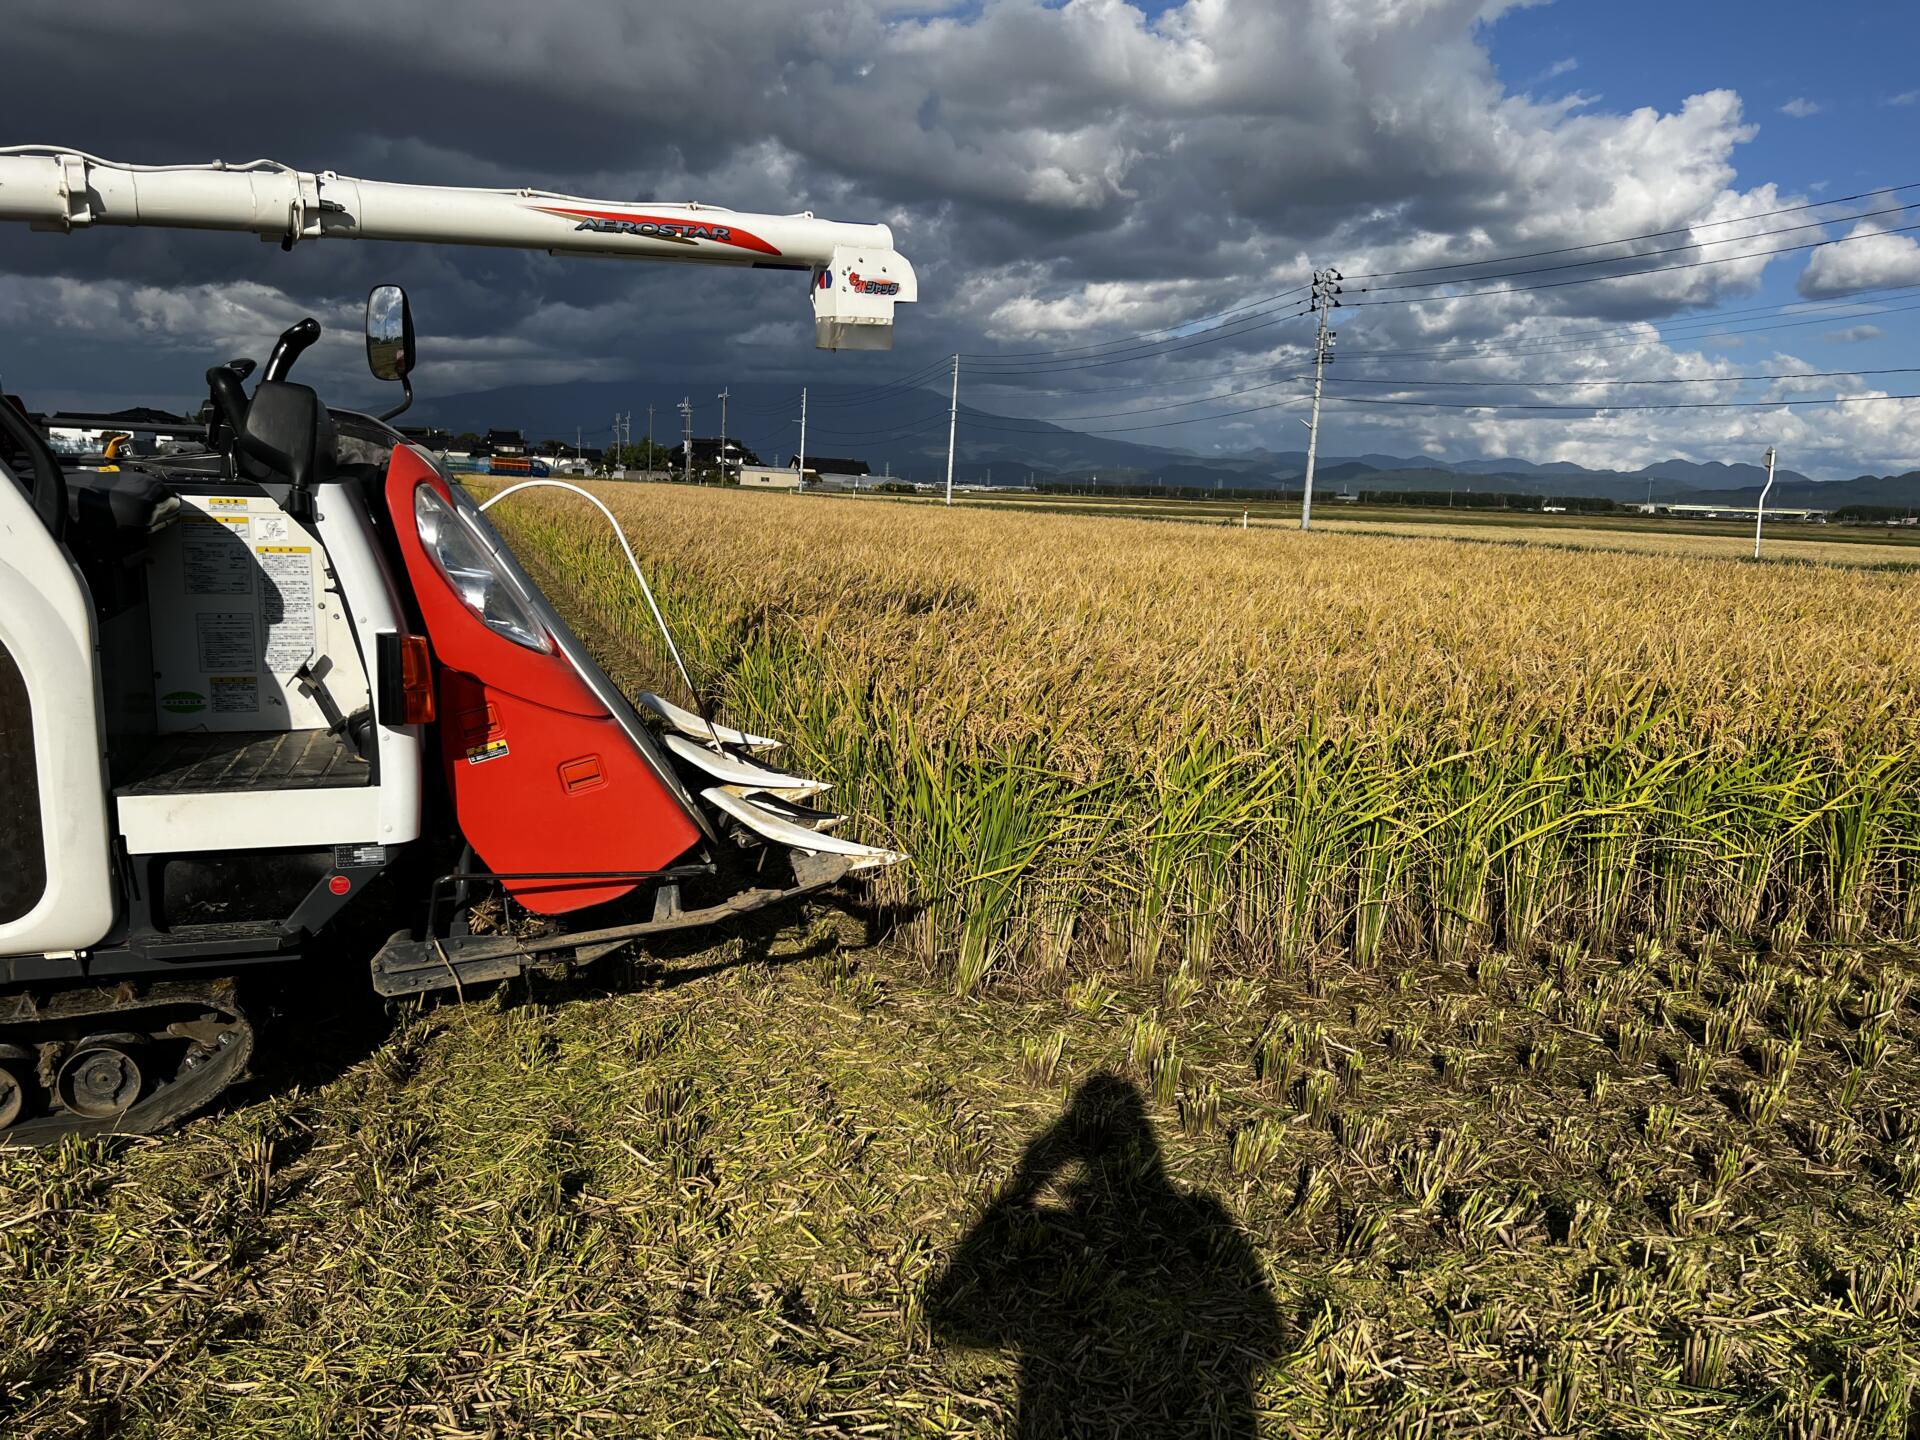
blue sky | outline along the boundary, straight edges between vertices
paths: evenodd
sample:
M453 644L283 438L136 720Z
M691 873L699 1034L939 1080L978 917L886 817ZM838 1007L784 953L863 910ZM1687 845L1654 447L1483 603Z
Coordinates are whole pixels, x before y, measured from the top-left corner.
M1725 87L1738 92L1757 134L1736 151L1741 183L1767 181L1810 199L1920 180L1920 4L1846 1L1816 6L1775 0L1606 0L1564 0L1510 11L1487 29L1486 44L1502 80L1509 88L1547 98L1580 93L1610 112L1650 106L1669 112L1700 91ZM1837 345L1818 338L1846 323L1743 332L1741 349L1754 350L1773 339L1828 368L1919 363L1920 310L1869 317L1885 338ZM1801 257L1781 256L1749 305L1792 302Z

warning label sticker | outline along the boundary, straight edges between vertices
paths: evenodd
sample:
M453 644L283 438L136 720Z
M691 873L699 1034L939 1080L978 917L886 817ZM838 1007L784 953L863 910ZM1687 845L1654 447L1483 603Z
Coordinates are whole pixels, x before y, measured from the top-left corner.
M252 593L253 560L249 548L249 521L243 512L237 515L185 515L182 530L182 550L185 587L189 595L238 595Z
M258 676L250 675L210 675L211 708L214 713L251 713L258 710Z
M267 627L265 665L268 670L281 675L298 669L314 653L316 624L311 549L307 546L269 545L254 549L263 578L262 607Z
M469 765L479 764L492 760L505 757L510 753L507 741L502 737L493 737L478 745L470 747L466 752L466 760Z
M198 667L202 672L233 671L252 668L256 657L253 615L243 612L214 612L195 615Z

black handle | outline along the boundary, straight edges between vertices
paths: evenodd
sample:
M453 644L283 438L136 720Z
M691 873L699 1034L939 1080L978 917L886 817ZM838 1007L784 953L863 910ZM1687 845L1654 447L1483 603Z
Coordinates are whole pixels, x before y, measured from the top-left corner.
M217 410L219 420L223 422L230 433L238 436L243 430L248 401L239 376L230 365L221 365L210 368L206 373L209 391Z
M307 317L287 329L278 339L271 353L262 377L263 381L283 381L298 357L320 337L322 330L320 323L312 317Z

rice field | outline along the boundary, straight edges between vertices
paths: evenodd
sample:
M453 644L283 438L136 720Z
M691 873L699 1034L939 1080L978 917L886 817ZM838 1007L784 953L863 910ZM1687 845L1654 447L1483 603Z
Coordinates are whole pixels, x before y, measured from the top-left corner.
M1424 953L1449 962L1564 943L1599 949L1706 934L1764 947L1914 938L1919 925L1920 587L1907 574L1326 535L1155 527L1055 515L962 512L650 487L611 487L716 712L790 741L798 767L836 780L842 802L916 859L896 898L921 906L915 944L964 993L1004 973L1229 966L1285 975L1335 956L1364 967ZM649 621L610 537L551 502L530 502L506 522L640 677L665 676Z
M1180 1436L1451 1440L1494 1435L1909 1440L1920 1430L1920 965L1915 964L1916 583L1902 572L1172 525L609 485L699 679L725 716L786 737L866 829L916 857L879 889L436 1007L381 1012L328 966L248 1000L279 1045L231 1100L164 1141L94 1141L0 1162L0 1434L27 1436ZM532 496L492 511L585 638L623 681L663 688L668 674L618 554L576 502Z
M1752 557L1753 521L1712 521L1626 515L1589 516L1403 506L1359 506L1325 498L1315 504L1313 527L1331 533L1434 539L1735 560ZM1298 529L1299 503L1223 501L1143 497L968 492L956 496L955 506L1165 521L1219 527ZM1843 565L1920 568L1920 533L1908 528L1771 520L1765 529L1765 558ZM920 496L906 502L939 506L940 499Z

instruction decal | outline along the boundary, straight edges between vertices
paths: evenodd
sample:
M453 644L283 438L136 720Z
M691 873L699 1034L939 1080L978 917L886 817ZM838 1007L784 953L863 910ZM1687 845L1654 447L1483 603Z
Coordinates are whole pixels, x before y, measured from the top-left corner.
M198 712L206 707L206 697L198 691L186 690L173 690L162 695L160 702L162 709L174 714L188 714Z
M475 765L508 756L510 752L508 744L504 737L496 736L486 740L481 744L469 747L466 752L466 760L469 765Z
M253 560L249 550L249 518L244 513L205 515L189 513L182 517L182 559L186 592L191 595L243 595L252 593Z
M263 580L262 607L267 626L264 668L276 674L292 673L314 654L316 626L311 547L302 545L256 545L255 552Z
M198 656L198 668L203 672L248 670L254 667L256 656L253 616L245 612L207 612L194 616Z
M215 713L253 713L259 711L257 675L215 675L207 677L212 697L211 709Z

